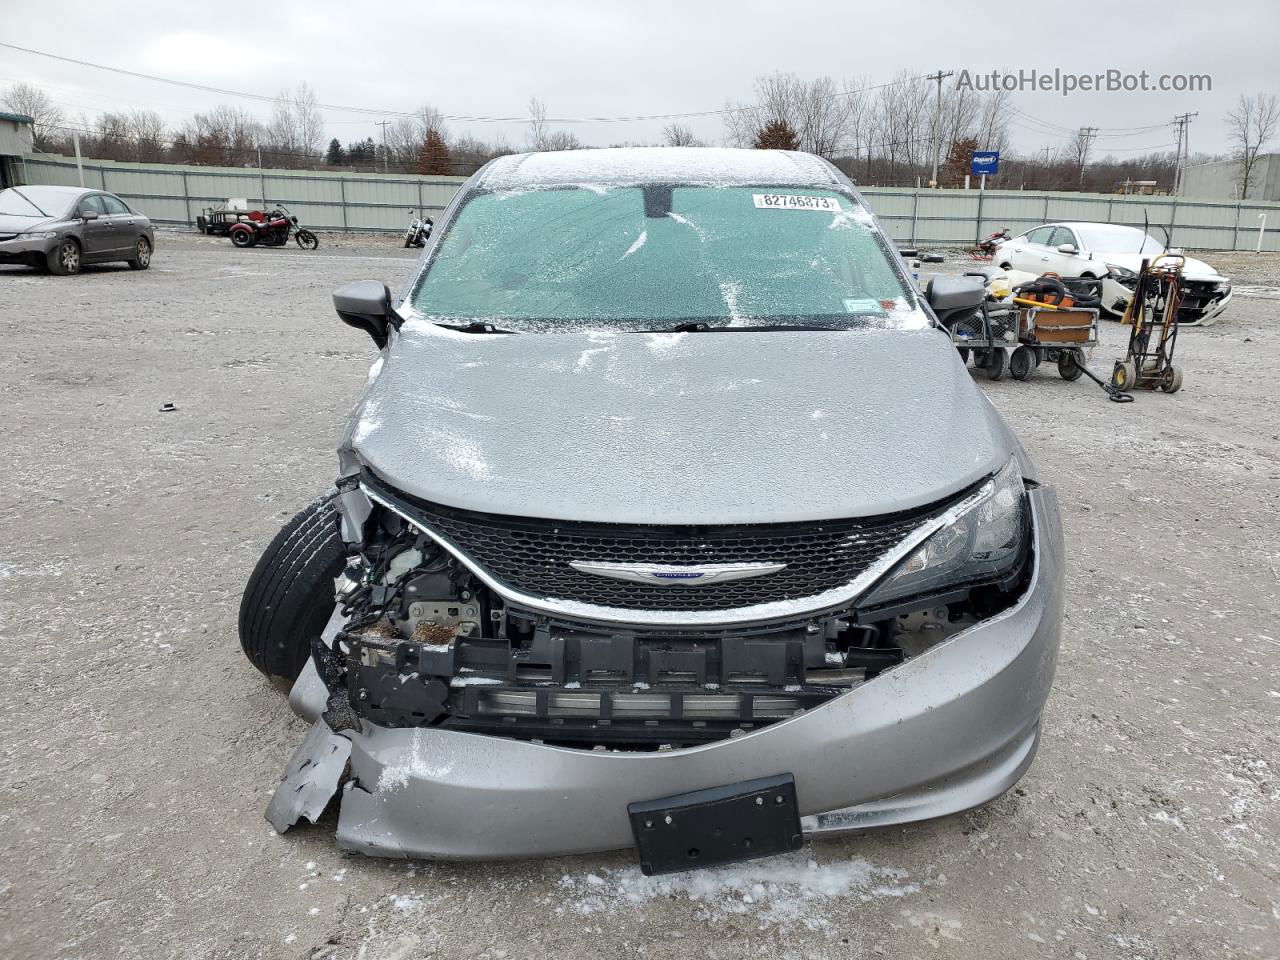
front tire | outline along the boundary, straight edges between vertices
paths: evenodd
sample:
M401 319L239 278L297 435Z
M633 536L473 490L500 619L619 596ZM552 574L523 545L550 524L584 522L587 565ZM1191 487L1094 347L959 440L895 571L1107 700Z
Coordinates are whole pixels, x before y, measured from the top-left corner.
M74 275L80 273L82 265L82 254L81 249L77 241L69 237L63 239L48 256L48 269L52 274L60 276Z
M315 234L308 230L303 229L296 232L295 237L295 241L300 248L306 250L315 250L318 246L318 239Z
M332 502L336 494L331 491L291 518L269 544L249 577L239 610L239 635L245 654L256 668L282 689L292 684L310 656L312 639L321 634L334 608L334 579L340 575L346 564L346 549L340 535L339 516Z
M1010 359L1009 366L1009 373L1016 381L1023 381L1027 380L1035 366L1035 356L1031 348L1023 345L1015 349Z
M148 269L151 257L152 250L150 242L144 237L139 237L135 245L134 256L127 261L130 268L136 270L144 270Z

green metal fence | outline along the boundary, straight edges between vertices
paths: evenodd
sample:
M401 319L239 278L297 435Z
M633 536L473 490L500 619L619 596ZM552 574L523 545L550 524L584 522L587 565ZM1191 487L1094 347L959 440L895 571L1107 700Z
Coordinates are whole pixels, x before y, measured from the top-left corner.
M1158 238L1167 227L1173 245L1200 250L1255 250L1263 224L1262 250L1280 251L1280 204L1251 201L1232 203L1163 196L1135 196L996 190L939 190L868 187L862 191L895 242L916 246L968 244L1003 227L1016 234L1039 223L1066 220L1100 221L1141 227L1146 222ZM253 207L283 202L311 229L388 232L403 230L410 207L438 215L465 177L364 174L156 164L130 164L86 159L82 165L85 185L117 193L160 224L191 224L201 211L232 197L245 197ZM76 185L81 182L75 159L47 156L25 161L27 182Z
M25 160L26 178L29 183L80 185L80 168L85 186L109 191L124 198L158 224L191 224L203 209L222 205L227 198L245 198L252 208L282 203L298 216L301 223L314 230L401 232L408 224L408 211L421 209L433 217L442 211L465 177L365 174L160 164L130 164L85 159L79 169L74 158L44 157Z

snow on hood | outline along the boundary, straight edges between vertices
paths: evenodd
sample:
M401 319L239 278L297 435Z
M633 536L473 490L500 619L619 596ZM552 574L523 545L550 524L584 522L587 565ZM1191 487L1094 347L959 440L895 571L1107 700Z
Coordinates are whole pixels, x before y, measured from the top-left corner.
M776 522L872 515L924 505L959 491L1007 462L1016 442L975 385L946 337L935 329L680 334L608 333L477 335L445 331L424 320L411 320L389 346L385 362L351 418L344 442L386 482L399 490L437 503L485 512L582 521L678 524Z
M0 233L21 233L58 221L59 217L42 217L36 216L28 217L13 215L0 215Z

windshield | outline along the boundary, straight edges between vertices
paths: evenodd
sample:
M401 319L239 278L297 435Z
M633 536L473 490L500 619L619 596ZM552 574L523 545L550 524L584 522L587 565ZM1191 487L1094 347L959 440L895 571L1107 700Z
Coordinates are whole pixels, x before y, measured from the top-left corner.
M52 190L39 186L24 186L20 188L10 188L0 192L0 215L40 218L62 215L70 205L71 196L61 190Z
M1166 245L1137 228L1113 225L1096 224L1092 225L1079 225L1072 227L1080 236L1086 249L1093 251L1111 253L1158 254L1164 251Z
M478 192L466 199L408 300L418 312L442 324L487 321L518 332L551 332L570 329L667 329L685 323L705 323L713 327L783 325L922 327L927 324L868 214L850 198L833 191L736 187L648 185L606 188L589 186L528 191Z

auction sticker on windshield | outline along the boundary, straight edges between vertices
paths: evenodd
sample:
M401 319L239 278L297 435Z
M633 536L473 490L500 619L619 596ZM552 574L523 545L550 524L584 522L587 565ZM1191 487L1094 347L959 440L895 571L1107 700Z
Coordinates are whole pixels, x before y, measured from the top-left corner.
M837 212L841 210L838 200L833 197L820 197L780 194L752 194L755 208L770 209L811 210L826 212Z

